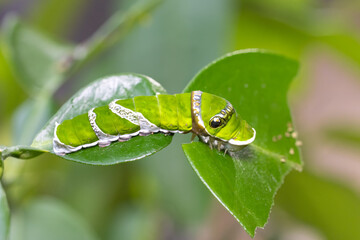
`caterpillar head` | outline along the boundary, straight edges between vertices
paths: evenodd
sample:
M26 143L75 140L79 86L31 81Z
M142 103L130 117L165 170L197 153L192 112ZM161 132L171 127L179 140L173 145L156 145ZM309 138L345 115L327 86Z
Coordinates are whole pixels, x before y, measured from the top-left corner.
M193 126L193 130L199 137L202 141L220 150L235 151L239 150L253 142L255 138L256 134L255 130L244 120L237 113L231 104L226 100L213 94L203 93L199 91L194 91L192 94L192 104Z

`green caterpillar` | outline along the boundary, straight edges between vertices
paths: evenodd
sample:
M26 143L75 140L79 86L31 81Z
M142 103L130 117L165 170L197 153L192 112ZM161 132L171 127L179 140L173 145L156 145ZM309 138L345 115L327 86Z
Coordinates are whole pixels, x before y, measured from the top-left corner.
M211 148L215 147L220 150L235 152L254 141L257 132L244 120L238 115L232 105L226 100L215 95L198 91L194 91L191 93L187 93L171 95L139 96L131 99L113 100L109 105L91 109L88 113L77 116L72 119L63 121L61 124L56 123L54 132L53 147L54 153L62 155L97 145L104 148L114 141L126 141L137 135L144 136L158 132L166 134L181 133L185 134L191 132L199 137L202 142L209 144Z

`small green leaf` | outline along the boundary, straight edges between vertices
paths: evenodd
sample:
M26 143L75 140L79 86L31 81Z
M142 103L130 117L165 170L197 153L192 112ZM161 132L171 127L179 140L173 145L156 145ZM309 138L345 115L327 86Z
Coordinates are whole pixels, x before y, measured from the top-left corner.
M3 47L6 59L10 62L16 78L23 88L32 98L27 101L20 106L15 113L14 118L14 133L13 144L30 144L36 134L43 126L53 113L51 97L53 93L64 80L64 72L70 63L66 56L69 56L70 51L70 47L59 44L49 39L39 32L22 22L13 15L8 15L5 20L2 28L4 39L2 46Z
M76 1L68 0L50 0L40 4L32 11L30 11L27 20L40 29L44 30L52 36L57 37L61 37L66 36L69 32L71 28L69 28L74 22L78 21L78 17L87 5L86 0L80 0ZM66 14L66 18L64 18L64 14Z
M97 80L81 90L65 103L40 132L35 139L32 146L41 149L52 151L52 143L54 135L55 122L60 123L66 119L70 119L78 115L88 112L89 109L109 104L114 99L124 99L131 98L138 96L154 95L158 93L167 93L160 84L148 77L137 74L120 74L122 75L111 76ZM62 156L63 158L79 162L97 165L104 165L140 159L158 151L170 144L172 137L161 134L156 134L145 137L135 137L124 143L116 142L105 148L101 148L97 146L80 150L80 151Z
M44 94L47 94L51 95L63 81L64 79L62 75L67 66L66 58L69 54L71 48L67 46L61 45L49 39L37 31L23 23L14 15L8 15L5 19L4 24L2 29L4 34L6 54L12 64L16 77L24 89L29 95L34 97L38 96L41 89Z
M7 201L5 193L1 184L0 182L0 239L7 239L8 233L9 233L10 221L10 212ZM0 161L1 163L1 159ZM1 170L1 166L0 168Z
M12 70L9 63L6 59L4 55L4 49L3 51L4 46L2 37L0 35L0 108L2 113L0 117L0 121L8 117L18 105L23 101L24 97L22 93L19 85L14 84L15 78ZM19 94L13 94L17 92Z
M203 182L216 197L226 208L242 225L250 235L254 236L256 227L263 227L268 218L275 194L281 185L287 173L293 168L300 169L302 164L298 149L295 145L296 139L292 138L293 128L290 113L287 103L286 94L290 83L297 71L298 65L295 61L270 53L255 50L235 52L219 59L203 69L189 84L185 92L200 90L221 96L230 101L241 116L251 124L257 131L256 140L248 147L239 152L238 159L234 159L217 151L211 149L203 143L195 142L182 146L190 163Z
M48 152L48 151L32 147L23 145L18 145L16 146L7 147L5 146L0 146L0 158L1 160L5 160L6 158L11 157L22 159L28 159L33 158L43 153ZM1 173L0 175L1 177Z
M48 198L42 198L40 199L33 200L22 209L16 212L12 220L10 238L12 240L46 240L44 239L61 240L65 239L70 240L94 240L98 239L92 229L84 219L66 205L54 199Z

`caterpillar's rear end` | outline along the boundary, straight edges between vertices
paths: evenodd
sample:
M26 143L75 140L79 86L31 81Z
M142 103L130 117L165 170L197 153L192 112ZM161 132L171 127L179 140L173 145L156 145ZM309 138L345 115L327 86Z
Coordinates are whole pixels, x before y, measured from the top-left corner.
M183 94L147 96L140 96L130 99L116 100L112 101L109 105L91 109L87 114L83 114L69 120L64 121L55 127L54 138L54 152L59 155L74 152L81 149L98 145L102 147L108 146L112 141L126 141L133 137L138 135L143 136L159 132L167 134L178 133L186 133L192 130L191 108L190 103L191 93L185 93Z

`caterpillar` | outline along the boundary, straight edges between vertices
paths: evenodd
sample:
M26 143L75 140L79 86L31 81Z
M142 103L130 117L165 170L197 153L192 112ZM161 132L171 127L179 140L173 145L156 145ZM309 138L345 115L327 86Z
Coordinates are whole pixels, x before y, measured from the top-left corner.
M194 138L196 134L201 141L207 144L212 148L233 152L241 149L254 141L257 132L244 120L237 113L231 103L221 97L211 94L199 91L192 91L194 92L171 95L159 94L155 96L139 96L129 99L115 99L109 105L91 109L86 113L60 123L55 123L53 143L53 150L56 155L63 155L78 151L81 149L96 146L105 147L115 141L126 141L136 136L146 136L150 134L157 133L169 134L180 133L184 134L192 132Z

